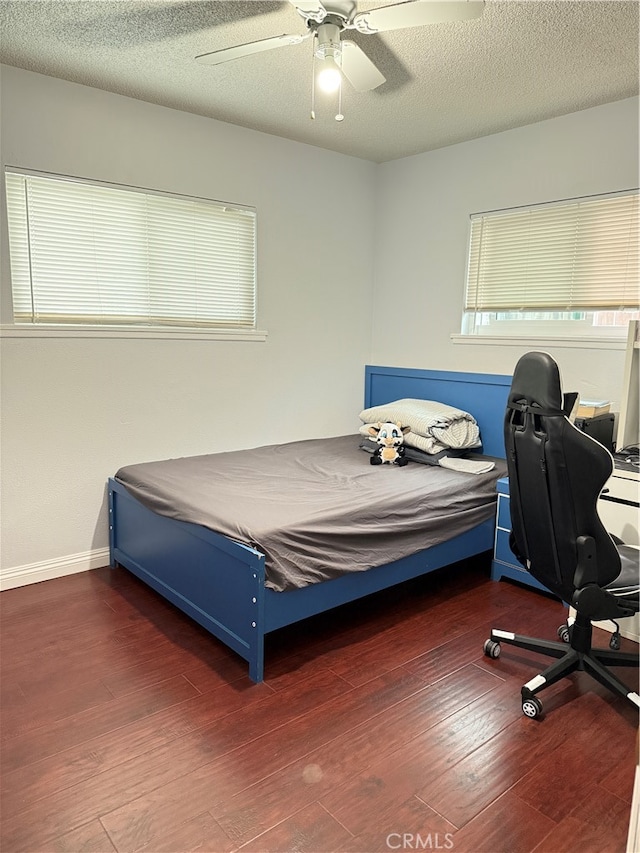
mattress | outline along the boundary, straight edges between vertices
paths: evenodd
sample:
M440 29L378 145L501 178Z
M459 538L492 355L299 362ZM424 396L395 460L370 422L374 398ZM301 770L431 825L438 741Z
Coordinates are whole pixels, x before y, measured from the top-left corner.
M359 448L360 435L308 440L235 451L122 466L115 476L133 497L157 514L206 527L265 554L267 588L284 591L383 565L451 539L490 518L495 512L497 478L507 474L504 460L495 459L496 469L484 474L469 474L421 464L371 466L368 455Z

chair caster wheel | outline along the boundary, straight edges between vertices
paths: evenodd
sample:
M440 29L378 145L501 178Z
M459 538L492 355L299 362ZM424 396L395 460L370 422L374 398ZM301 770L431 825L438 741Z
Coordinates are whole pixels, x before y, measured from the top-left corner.
M499 642L488 639L484 642L483 650L485 655L491 658L495 659L499 657L501 652L501 646Z
M522 700L522 710L525 715L530 718L535 718L541 715L543 710L542 702L534 696L532 696Z
M621 638L619 632L612 633L610 640L609 645L612 650L620 650L621 644Z
M557 630L557 634L561 641L566 643L570 643L570 633L568 625L565 624L560 626Z

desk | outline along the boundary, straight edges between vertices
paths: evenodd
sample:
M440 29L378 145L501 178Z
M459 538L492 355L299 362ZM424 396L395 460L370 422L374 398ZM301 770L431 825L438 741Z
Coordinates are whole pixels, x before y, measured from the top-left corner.
M598 513L608 531L620 537L626 544L639 545L640 471L615 466L612 477L608 480L598 503Z
M636 470L627 470L620 467L615 467L613 475L608 481L597 505L599 516L608 531L622 539L627 545L639 545L640 509L640 472ZM640 613L619 621L621 635L636 642L640 642ZM609 631L613 630L612 622L598 622L593 623Z

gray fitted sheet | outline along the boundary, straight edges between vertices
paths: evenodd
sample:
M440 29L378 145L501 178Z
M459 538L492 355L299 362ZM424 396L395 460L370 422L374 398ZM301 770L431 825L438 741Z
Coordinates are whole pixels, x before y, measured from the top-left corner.
M468 474L410 462L406 467L369 465L370 456L359 449L360 435L308 440L244 450L130 465L120 469L115 476L137 500L160 515L201 525L263 552L266 558L266 585L279 592L382 565L453 538L491 517L495 511L497 478L506 474L505 460L496 460L496 470L485 474Z

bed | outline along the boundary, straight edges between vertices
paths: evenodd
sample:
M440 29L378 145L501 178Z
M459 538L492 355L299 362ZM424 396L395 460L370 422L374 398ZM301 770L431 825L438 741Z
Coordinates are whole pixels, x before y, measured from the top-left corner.
M172 517L173 509L150 509L151 505L114 477L109 480L110 563L126 568L209 631L248 662L250 679L259 683L264 677L264 647L266 635L287 625L491 549L494 541L495 514L484 509L481 521L441 542L379 565L342 573L321 582L299 581L305 585L291 588L270 581L269 567L273 557L269 548L259 549L201 524ZM471 412L480 429L483 457L492 457L499 462L491 483L491 501L495 500L494 481L505 472L499 467L504 455L502 424L510 382L510 376L369 366L365 368L364 409L406 398L433 400ZM358 464L369 469L363 451L357 448ZM387 473L401 477L410 467ZM415 469L410 477L419 477Z

